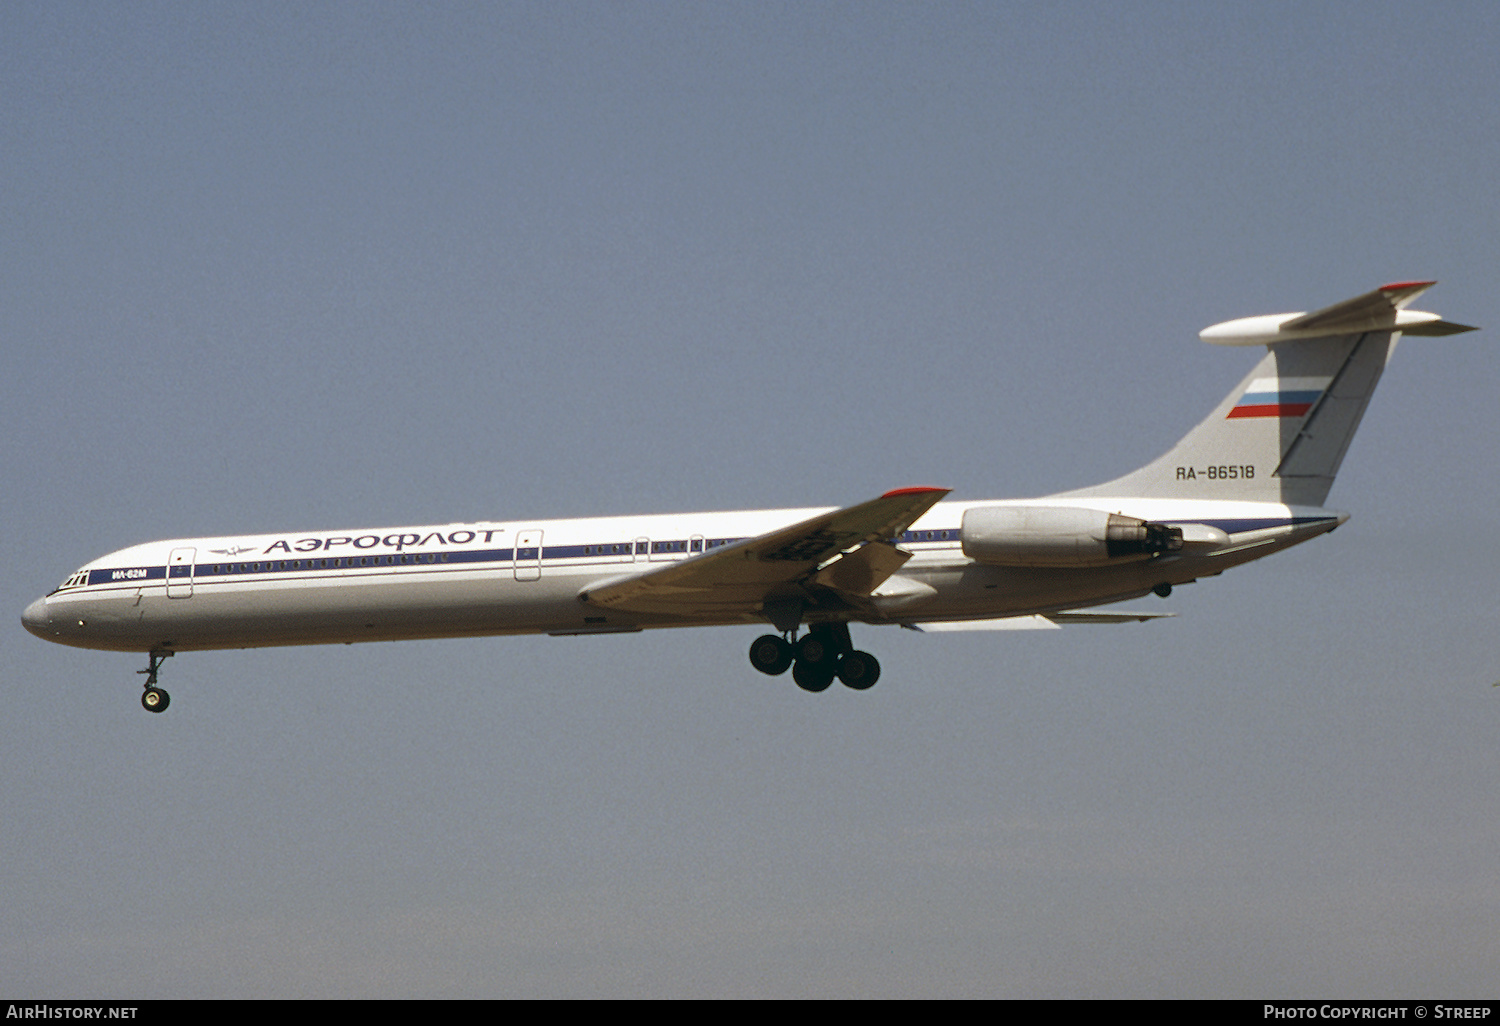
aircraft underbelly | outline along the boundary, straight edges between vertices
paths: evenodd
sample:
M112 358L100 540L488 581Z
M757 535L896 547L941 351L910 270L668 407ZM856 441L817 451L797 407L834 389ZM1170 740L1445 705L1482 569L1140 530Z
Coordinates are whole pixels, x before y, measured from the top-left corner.
M190 599L167 598L163 587L102 596L72 595L49 602L54 626L71 645L137 651L161 646L181 650L389 640L540 631L576 603L569 588L551 581L520 582L495 574L488 579L456 581L341 582L336 585L264 583L198 585Z
M509 573L484 575L462 580L341 582L335 585L271 582L199 585L189 599L168 598L163 587L67 594L49 599L49 609L58 640L81 647L128 651L167 647L178 651L514 634L607 632L704 623L738 623L754 617L706 613L701 617L637 614L587 608L576 599L579 588L599 574L560 574L519 582Z

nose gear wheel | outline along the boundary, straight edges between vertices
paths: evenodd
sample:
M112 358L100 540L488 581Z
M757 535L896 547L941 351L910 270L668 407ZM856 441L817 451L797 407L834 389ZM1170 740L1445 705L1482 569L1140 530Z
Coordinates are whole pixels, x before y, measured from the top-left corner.
M159 648L151 651L148 655L148 668L136 672L146 676L141 702L144 709L154 713L165 712L171 700L168 692L157 686L158 673L162 662L176 653L169 649Z

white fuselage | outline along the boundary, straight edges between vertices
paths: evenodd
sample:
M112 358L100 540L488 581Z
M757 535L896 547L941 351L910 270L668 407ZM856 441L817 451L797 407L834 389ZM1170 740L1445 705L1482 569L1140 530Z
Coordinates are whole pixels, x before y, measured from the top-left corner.
M572 634L621 632L663 627L768 622L759 610L660 614L595 607L579 597L588 589L671 562L688 560L817 515L825 509L791 509L481 523L174 540L132 546L80 567L61 587L26 608L22 621L34 634L65 645L122 651L187 650L531 633ZM913 556L896 576L920 589L920 598L841 618L873 623L919 623L1017 616L1117 601L1220 572L1331 530L1346 517L1325 509L1220 499L1058 498L1014 502L940 502L895 541ZM1230 541L1207 552L1187 552L1105 566L1053 568L988 565L964 556L959 531L965 509L1039 502L1117 512L1146 520L1217 527Z

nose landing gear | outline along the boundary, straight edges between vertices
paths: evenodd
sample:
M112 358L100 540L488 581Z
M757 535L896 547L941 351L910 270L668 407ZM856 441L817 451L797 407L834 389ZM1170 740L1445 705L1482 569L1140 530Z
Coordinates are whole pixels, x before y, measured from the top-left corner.
M825 691L836 678L853 690L867 690L875 684L880 674L880 664L872 654L853 649L847 623L814 624L805 636L794 642L795 630L786 632L786 636L763 635L752 644L749 655L755 669L769 675L779 675L791 669L794 682L803 690L815 693Z
M157 686L157 676L162 662L175 654L171 649L153 649L148 655L149 663L147 669L137 671L137 673L147 675L141 700L143 708L154 713L165 712L171 700L168 692Z

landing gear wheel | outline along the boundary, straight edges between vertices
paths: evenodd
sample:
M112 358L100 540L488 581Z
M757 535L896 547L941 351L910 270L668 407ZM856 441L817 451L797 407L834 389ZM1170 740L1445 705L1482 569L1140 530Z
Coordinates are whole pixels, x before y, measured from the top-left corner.
M877 659L869 653L857 650L848 653L840 660L837 671L838 678L845 686L858 691L868 690L878 681L880 674L880 665Z
M165 711L170 701L168 693L157 686L158 675L162 662L175 654L170 648L154 648L148 654L148 668L136 672L146 677L144 684L145 690L141 699L143 707L148 711L158 713Z
M758 671L771 676L783 674L792 665L794 656L792 645L779 636L767 634L760 637L750 647L749 656L751 664Z
M832 671L836 664L838 655L836 647L824 633L815 630L798 641L795 646L796 664L830 670L830 680Z
M1162 598L1167 598L1172 594L1173 588L1172 584L1168 582L1161 582L1154 586L1152 590L1156 595Z
M833 667L812 665L799 659L792 667L792 675L795 682L800 688L806 691L816 693L824 691L831 685L834 675Z

